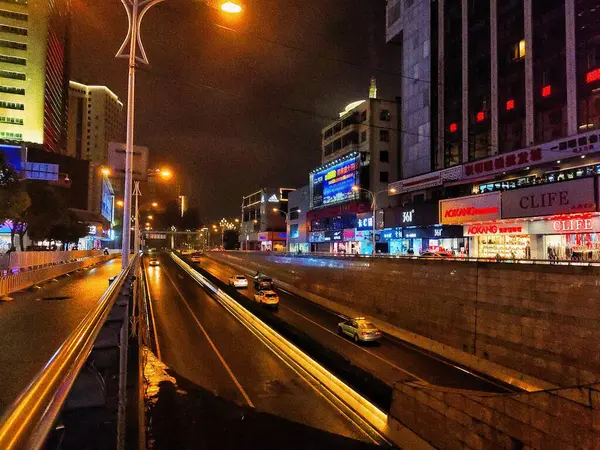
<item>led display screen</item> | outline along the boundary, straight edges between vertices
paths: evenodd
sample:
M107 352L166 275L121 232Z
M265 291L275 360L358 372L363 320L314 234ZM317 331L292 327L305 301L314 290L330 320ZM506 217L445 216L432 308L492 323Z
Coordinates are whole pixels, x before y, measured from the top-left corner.
M359 176L360 162L359 155L337 163L325 166L318 169L311 174L312 204L313 208L344 202L356 198L357 194L353 191L352 187L359 184Z

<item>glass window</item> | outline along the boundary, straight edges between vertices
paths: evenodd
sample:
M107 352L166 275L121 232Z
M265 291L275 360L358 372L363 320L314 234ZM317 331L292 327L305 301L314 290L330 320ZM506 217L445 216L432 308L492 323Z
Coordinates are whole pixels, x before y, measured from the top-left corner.
M391 114L389 110L384 109L380 111L380 120L385 121L390 121L391 119Z
M380 158L380 162L389 162L389 152L387 151L380 151L380 155L379 153Z
M380 130L380 141L383 142L389 142L390 140L390 135L389 130Z
M380 174L380 182L385 183L389 182L389 173L386 171L381 171Z
M367 139L367 133L368 132L364 131L362 132L361 133L361 142L365 142Z

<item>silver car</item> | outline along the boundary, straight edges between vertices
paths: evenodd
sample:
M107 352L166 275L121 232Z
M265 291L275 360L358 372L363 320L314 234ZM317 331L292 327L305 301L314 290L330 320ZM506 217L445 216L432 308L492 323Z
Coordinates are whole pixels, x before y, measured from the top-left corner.
M363 318L360 317L347 320L338 324L338 330L339 334L351 337L356 343L377 341L381 339L382 333L370 322Z

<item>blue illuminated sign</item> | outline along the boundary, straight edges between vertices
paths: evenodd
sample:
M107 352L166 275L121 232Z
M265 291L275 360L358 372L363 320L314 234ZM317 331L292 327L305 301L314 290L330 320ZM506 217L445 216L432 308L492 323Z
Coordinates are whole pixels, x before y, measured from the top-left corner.
M396 240L404 238L403 237L402 227L396 227L396 228L392 228L383 230L382 234L382 238L387 241L392 240Z
M352 189L352 187L359 184L360 157L357 155L337 163L321 167L312 173L310 180L312 196L312 207L318 207L347 201L356 198L356 194Z
M6 162L14 168L15 170L20 171L23 169L23 164L25 159L23 156L23 151L21 146L7 145L0 145L0 150L4 155Z
M111 184L105 177L102 183L102 199L101 212L102 216L106 218L111 223L113 219L114 201L114 196Z
M364 213L362 214L358 214L357 217L357 230L363 231L364 230L372 230L374 225L373 221L373 217L371 213Z

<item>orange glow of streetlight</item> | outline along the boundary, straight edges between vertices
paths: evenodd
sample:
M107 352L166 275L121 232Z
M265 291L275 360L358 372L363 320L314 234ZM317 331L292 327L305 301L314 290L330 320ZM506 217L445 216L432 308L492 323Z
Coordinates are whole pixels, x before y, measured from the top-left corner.
M152 202L152 207L156 208L158 207L158 203L156 202Z
M111 174L110 168L104 167L102 168L101 169L101 174L105 176L110 176Z
M118 200L116 203L118 207L123 207L124 205L124 201L122 200Z
M360 189L360 187L355 185L353 187L352 185L352 189L354 192L358 192Z
M221 10L227 13L236 14L241 13L242 9L241 5L238 4L231 1L227 1L221 5Z
M148 215L147 219L148 217L148 220L152 220L153 219L153 215Z
M162 168L159 173L161 178L165 180L168 180L172 178L173 174L171 170L166 168Z

